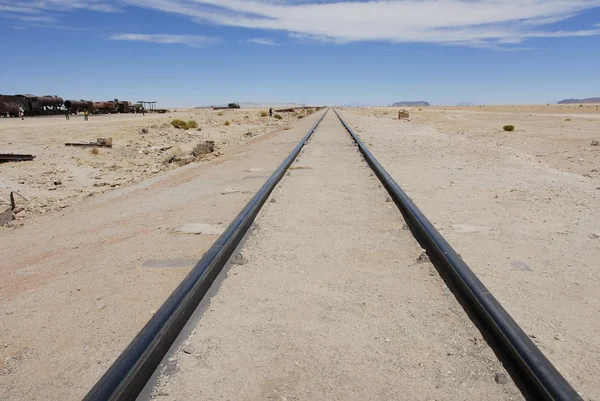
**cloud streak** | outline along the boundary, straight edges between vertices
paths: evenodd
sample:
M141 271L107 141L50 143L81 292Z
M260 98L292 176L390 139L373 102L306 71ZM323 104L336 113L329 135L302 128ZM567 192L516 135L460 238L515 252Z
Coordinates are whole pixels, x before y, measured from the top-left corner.
M313 38L336 43L363 41L420 42L479 46L520 43L528 38L545 37L599 35L600 30L595 28L575 31L544 31L543 27L577 15L589 9L600 6L600 0L411 0L386 1L378 0L358 2L354 1L293 1L239 0L127 0L129 4L184 15L198 22L208 22L219 25L253 29L283 31L296 36Z
M127 41L136 41L163 44L180 44L195 47L202 47L208 45L215 44L220 42L219 38L196 35L184 35L162 34L150 34L128 33L110 35L110 40Z
M279 31L294 37L337 43L368 41L382 41L398 43L433 43L482 47L493 47L518 44L532 38L544 38L600 35L600 26L593 25L572 31L550 29L551 25L576 16L600 5L600 0L359 0L83 0L0 0L0 9L14 14L45 15L57 17L56 11L74 11L82 9L106 12L127 11L135 12L135 7L184 16L198 23L266 31Z
M251 43L256 44L271 46L278 46L280 45L273 40L260 38L254 38L246 40L247 43Z

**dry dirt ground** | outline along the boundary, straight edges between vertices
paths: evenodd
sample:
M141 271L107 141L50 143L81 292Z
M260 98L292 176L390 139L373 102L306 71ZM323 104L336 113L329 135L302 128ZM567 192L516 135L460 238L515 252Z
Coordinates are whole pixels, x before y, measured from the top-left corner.
M35 153L38 157L34 162L0 165L1 190L18 188L33 204L12 228L0 229L0 400L80 400L210 245L316 120L316 114L299 121L291 116L279 124L294 123L288 131L283 125L266 128L277 132L251 138L240 122L225 128L220 122L244 119L242 112L258 119L257 111L235 111L219 117L206 110L193 110L172 116L196 119L203 131L179 132L163 125L169 117L131 116L93 117L87 124L79 120L31 119L23 121L0 119L1 152ZM411 123L394 120L397 108L346 109L341 112L391 173L519 323L587 401L600 399L597 373L600 369L600 215L598 163L600 147L590 145L592 140L600 140L600 115L595 105L565 106L424 109L411 109ZM163 164L165 155L142 150L174 141L186 153L200 140L214 139L222 156L176 168ZM111 136L116 147L95 157L88 150L64 148L64 141L88 141ZM50 133L52 144L38 141L39 127ZM60 171L61 186L53 191L54 171ZM518 131L504 134L501 126L513 123ZM128 172L110 171L110 166L121 163ZM131 185L112 186L125 176ZM202 118L218 121L210 130ZM133 157L114 157L119 150ZM148 165L134 166L139 158ZM94 188L96 181L110 184ZM267 204L273 210L282 204ZM239 291L249 291L242 282ZM201 235L186 234L200 229ZM141 128L150 128L142 137ZM388 346L397 346L391 337Z
M18 212L13 225L20 226L33 215L61 209L88 196L92 196L112 188L126 186L152 176L162 171L174 169L196 160L209 160L222 154L227 148L244 143L253 138L275 130L297 120L298 115L306 116L306 112L296 113L281 113L283 120L259 116L260 109L230 110L188 109L173 111L163 115L151 114L91 115L89 121L84 121L82 115L72 116L69 121L59 116L19 119L0 118L0 153L22 153L36 155L35 161L28 162L0 164L0 212L9 205L9 191L17 191L29 201L24 203L20 197ZM92 148L66 147L67 142L94 142L99 138L113 138L113 148L98 148L92 152ZM215 142L216 152L196 158L189 155L197 143L208 140ZM194 120L199 124L197 129L182 130L174 128L169 122L175 119ZM229 120L230 126L223 125Z
M344 110L342 114L372 150L374 154L473 269L486 285L555 365L587 400L600 400L600 382L596 379L600 368L600 203L600 146L591 146L592 141L600 140L600 114L597 105L556 106L510 106L487 108L409 108L411 122L395 120L398 109L381 108ZM502 132L502 126L514 123L517 132Z
M290 125L273 126L274 132L247 139L223 150L223 156L158 173L135 184L115 188L71 204L63 209L42 214L32 213L23 226L0 229L0 400L77 400L82 398L218 236L315 122L315 114ZM135 139L141 128L153 124L149 121L142 123L117 123ZM95 132L84 139L91 139L112 129L103 130L99 121ZM230 141L239 140L246 128L238 130ZM58 149L64 135L54 134ZM25 169L26 163L13 168ZM235 111L241 116L248 111Z
M495 375L506 375L501 364L430 263L417 261L422 250L408 230L403 230L404 220L393 202L386 202L387 193L362 158L335 114L330 110L288 175L281 182L259 215L257 226L241 251L246 263L234 265L189 337L167 365L154 394L156 400L374 400L515 400L523 398L512 382L496 384Z

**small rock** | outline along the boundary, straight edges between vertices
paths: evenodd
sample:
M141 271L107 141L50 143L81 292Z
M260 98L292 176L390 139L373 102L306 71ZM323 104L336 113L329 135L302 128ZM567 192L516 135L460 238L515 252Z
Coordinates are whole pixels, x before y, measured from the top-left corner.
M600 239L600 233L593 233L592 236L592 238L599 239Z
M389 338L385 338L385 342L387 343L391 342L391 339Z
M422 263L427 263L430 261L428 256L427 255L426 251L422 249L421 252L421 253L417 259L417 262Z
M402 229L403 230L408 231L410 229L408 225L407 224L403 224Z
M277 200L275 198L271 198L270 203L277 203Z
M554 339L560 341L564 341L564 339L561 335L557 333L554 337Z
M147 128L142 128L141 131L142 134L147 134L149 132Z
M54 181L53 185L54 184L55 185L62 185L62 182L60 180Z
M231 188L226 188L222 191L222 195L230 194L240 192L240 190L239 189Z
M389 197L387 197L385 201L389 203L390 202L392 202L392 199Z
M243 265L247 263L248 261L246 257L241 253L238 253L233 257L232 262L234 264L239 265Z
M56 187L49 187L48 190L51 191L55 191L56 189Z
M591 146L600 146L600 141L596 140L594 140L591 142Z
M186 354L193 354L193 350L191 346L186 346L181 350Z
M504 384L508 383L508 379L505 373L496 373L495 377L494 378L495 382L499 384Z

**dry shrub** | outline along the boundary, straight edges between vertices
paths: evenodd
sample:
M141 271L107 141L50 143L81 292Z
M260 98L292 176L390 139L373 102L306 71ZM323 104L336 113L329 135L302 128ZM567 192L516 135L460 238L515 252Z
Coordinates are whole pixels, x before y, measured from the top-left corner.
M98 155L100 154L100 150L96 147L95 147L91 149L90 152L93 155Z
M187 123L184 121L179 119L175 119L171 121L171 125L176 128L179 129L188 129L187 127Z
M208 141L203 141L198 143L194 148L191 154L195 157L197 157L203 155L212 153L214 150L214 141L210 141L206 140Z
M198 128L198 123L194 120L189 120L186 124L189 129Z
M511 132L515 130L515 126L513 125L505 125L503 128L504 131Z
M268 112L264 111L261 111L260 113L260 117L266 117L268 116Z
M223 116L224 114L224 112L219 112L218 111L217 116Z
M225 121L224 124L226 126L230 126L230 122L229 121Z
M284 118L279 114L275 114L273 117L276 119L280 120Z

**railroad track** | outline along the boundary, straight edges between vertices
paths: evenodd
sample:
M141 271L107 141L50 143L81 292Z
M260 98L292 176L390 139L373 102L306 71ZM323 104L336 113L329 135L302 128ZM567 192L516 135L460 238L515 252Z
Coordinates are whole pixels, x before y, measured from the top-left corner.
M375 158L336 111L326 111L93 388L84 400L136 400L166 356L186 366L185 373L160 377L156 388L169 388L161 394L179 399L270 399L276 395L281 399L321 399L324 392L328 399L392 399L409 387L430 386L432 395L459 386L453 398L500 399L513 397L511 390L491 382L478 370L502 368L486 342L473 348L469 344L477 330L453 297L434 292L431 279L442 280L428 263L416 263L420 248L405 228L409 229L437 270L469 312L503 362L526 398L550 400L583 400L505 310ZM198 322L188 322L214 281L231 260L247 265L236 267L214 299L214 310L207 311ZM476 370L452 384L445 375L434 384L427 377L442 370L452 373L452 364L462 364L458 370ZM258 230L251 234L240 256L239 247L268 198L274 199L262 216ZM424 363L423 358L433 359L451 345L462 357ZM187 347L172 347L186 325L198 325L187 339L180 339ZM223 384L217 393L205 387L218 382ZM273 378L273 382L257 383L265 375ZM412 381L392 379L413 374ZM429 364L429 371L420 371L423 364ZM241 289L251 285L255 293ZM287 171L292 176L280 183ZM244 375L245 382L231 375Z

